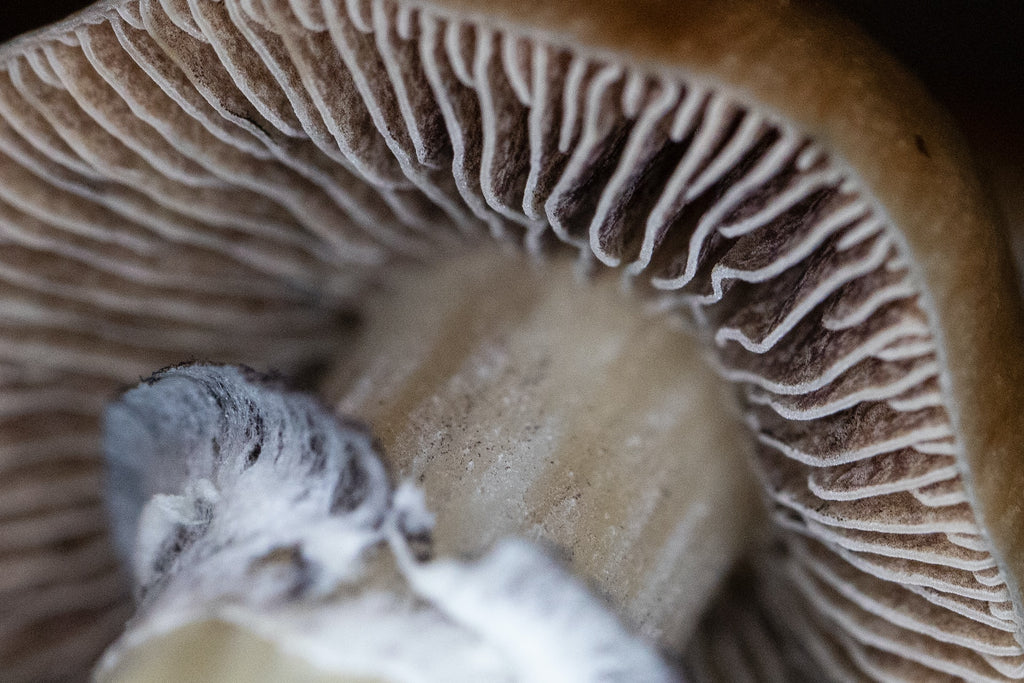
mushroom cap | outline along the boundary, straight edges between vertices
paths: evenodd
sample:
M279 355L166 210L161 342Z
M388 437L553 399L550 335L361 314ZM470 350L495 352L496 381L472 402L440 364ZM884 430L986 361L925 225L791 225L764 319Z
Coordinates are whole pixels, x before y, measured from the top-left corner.
M44 484L38 497L26 493L64 461L89 461L95 449L95 396L156 366L198 355L293 369L327 357L343 337L354 296L382 265L420 259L491 234L540 250L556 238L607 263L624 263L645 295L678 290L698 303L724 370L746 396L766 484L776 502L789 573L802 580L806 623L838 623L836 657L872 675L937 671L960 676L1020 677L1024 522L1020 393L1024 378L1021 310L1008 250L976 182L960 140L913 79L828 10L803 3L624 1L569 2L448 0L441 3L124 0L105 3L0 48L0 216L8 243L4 373L13 408L5 428L15 489L5 525L12 553L61 555L61 523L97 507L89 472ZM17 635L4 655L29 671L40 626L61 610L34 596L4 629ZM83 614L102 612L117 595L107 584L75 603ZM22 555L11 556L20 569L4 591L35 585ZM81 491L82 507L51 514L68 491ZM93 555L72 565L88 576L104 564ZM78 539L99 533L96 519L81 523ZM641 179L666 199L636 191Z

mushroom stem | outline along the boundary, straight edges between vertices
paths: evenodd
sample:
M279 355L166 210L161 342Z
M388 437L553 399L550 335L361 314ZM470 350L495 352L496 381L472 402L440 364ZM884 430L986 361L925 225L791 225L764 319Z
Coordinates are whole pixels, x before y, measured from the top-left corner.
M418 491L407 484L392 492L370 436L358 426L339 420L310 396L288 392L241 368L192 365L161 371L108 409L105 429L114 535L132 569L139 609L122 636L101 660L95 676L102 681L252 680L395 681L418 680L580 680L674 680L674 674L648 645L623 628L607 608L547 555L523 542L503 542L475 561L428 560L432 520Z
M380 441L389 471L420 484L437 519L435 542L440 555L475 556L509 535L549 544L633 626L673 655L681 653L709 599L732 564L758 534L762 505L748 474L747 437L728 389L707 363L697 340L668 324L666 316L652 314L623 289L615 275L603 270L585 279L569 259L552 258L542 264L484 250L388 281L366 307L366 328L326 384L325 393L343 412L367 421Z

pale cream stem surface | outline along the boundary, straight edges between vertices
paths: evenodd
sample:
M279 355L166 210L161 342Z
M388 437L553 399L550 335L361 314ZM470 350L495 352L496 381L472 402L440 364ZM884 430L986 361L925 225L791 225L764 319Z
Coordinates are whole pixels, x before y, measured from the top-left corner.
M611 272L584 278L571 261L555 258L543 264L486 251L398 277L382 286L375 301L365 307L367 319L359 344L349 351L324 392L342 413L365 419L380 442L393 480L410 480L425 491L428 506L436 516L435 547L440 556L477 555L503 537L516 536L554 546L577 575L585 579L632 624L669 651L681 652L702 610L735 559L758 533L761 504L747 472L745 434L725 386L707 364L698 341L642 307Z

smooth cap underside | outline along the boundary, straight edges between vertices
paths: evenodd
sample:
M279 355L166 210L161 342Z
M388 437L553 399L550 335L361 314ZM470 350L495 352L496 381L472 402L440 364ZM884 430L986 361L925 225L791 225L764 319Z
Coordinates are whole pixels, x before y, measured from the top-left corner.
M759 471L773 504L779 549L757 561L756 605L744 607L724 595L694 653L694 670L712 676L808 665L835 675L934 680L946 676L990 681L1024 677L1014 568L1021 567L1019 412L1019 310L1001 240L988 223L952 139L901 74L855 38L843 49L829 20L753 3L652 4L561 6L453 4L448 8L380 0L132 0L101 4L56 28L0 49L0 199L2 304L0 374L4 386L0 505L0 592L8 607L0 624L0 660L9 676L25 679L82 672L123 621L123 594L105 538L97 477L97 415L113 387L183 358L206 357L298 371L333 355L360 287L405 263L432 259L494 237L532 250L573 249L627 273L638 293L699 328L744 402Z

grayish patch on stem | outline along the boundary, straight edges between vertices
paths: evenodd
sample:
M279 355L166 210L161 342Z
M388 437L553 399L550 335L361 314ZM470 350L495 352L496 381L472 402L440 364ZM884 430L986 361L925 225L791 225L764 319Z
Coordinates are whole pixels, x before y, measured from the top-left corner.
M311 396L287 391L253 372L231 366L187 365L161 371L122 397L106 412L104 445L108 462L108 499L116 543L131 567L142 600L172 575L222 555L221 563L233 574L245 572L270 558L291 557L291 590L300 594L331 590L337 572L377 541L390 496L386 475L367 432L352 424L343 424ZM344 528L350 544L343 548L333 543Z

